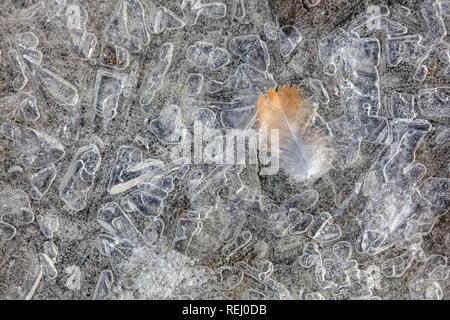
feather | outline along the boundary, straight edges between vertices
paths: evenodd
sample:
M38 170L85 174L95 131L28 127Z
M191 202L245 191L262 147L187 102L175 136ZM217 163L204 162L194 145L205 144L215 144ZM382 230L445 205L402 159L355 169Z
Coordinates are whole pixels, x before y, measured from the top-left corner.
M296 86L291 87L283 86L276 91L272 88L268 89L267 96L262 94L258 97L256 110L257 126L260 130L266 130L267 141L271 152L278 152L279 156L280 164L287 174L297 180L303 180L320 176L328 170L331 164L332 157L332 153L329 147L329 138L318 130L312 128L311 123L314 117L315 111L312 107L307 98ZM270 141L270 130L278 130L279 135L278 150L274 150L275 147L274 142Z

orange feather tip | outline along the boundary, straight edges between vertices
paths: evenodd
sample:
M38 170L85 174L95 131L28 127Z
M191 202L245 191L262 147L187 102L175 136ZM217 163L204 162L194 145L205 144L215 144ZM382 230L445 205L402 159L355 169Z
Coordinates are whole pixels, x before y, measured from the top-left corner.
M267 130L266 138L271 150L272 144L269 131L274 130L278 130L279 136L279 147L280 164L287 174L297 180L302 180L320 176L330 169L332 153L329 147L329 141L328 137L316 130L309 128L315 114L315 110L309 102L308 98L298 86L281 86L276 89L270 88L266 94L262 94L257 98L256 115L256 126L261 130Z
M292 122L296 128L302 128L303 132L311 121L314 111L310 106L307 98L299 87L294 85L295 86L279 86L277 89L271 88L267 91L267 96L264 94L259 95L257 102L256 114L258 128L265 126L268 128L276 129L280 123L277 123L278 112L284 113L289 122Z

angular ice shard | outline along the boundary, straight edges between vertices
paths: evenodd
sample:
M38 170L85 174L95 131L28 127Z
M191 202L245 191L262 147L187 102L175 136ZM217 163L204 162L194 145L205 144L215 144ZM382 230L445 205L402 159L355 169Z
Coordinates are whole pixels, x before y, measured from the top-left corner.
M39 65L42 61L43 54L40 50L36 50L39 43L39 40L36 35L32 32L26 32L16 35L16 46L19 52L24 59L26 63L38 64Z
M439 54L439 61L445 64L449 64L450 62L450 50L442 50Z
M438 281L442 281L447 279L449 275L449 269L446 257L438 254L430 255L418 271L416 276L410 281L409 286L410 293L413 300L441 300L443 296L442 288Z
M299 295L299 300L325 300L324 296L319 292L315 292L304 294L304 289L301 289L301 293ZM306 0L309 1L315 1L313 0ZM314 0L317 1L321 1L319 0Z
M331 217L330 213L324 212L319 215L314 221L311 225L308 231L308 236L320 242L327 242L334 241L340 238L342 234L341 227L340 229L339 225L330 223Z
M203 13L212 18L221 18L225 17L227 12L227 8L225 4L220 2L211 2L204 4L201 3L201 0L183 0L181 5L181 9L184 15L184 22L188 25L194 25L197 21L199 15Z
M199 150L198 155L202 157L202 161L206 164L213 164L220 165L224 163L224 153L225 155L224 147L224 143L225 137L213 129L210 133L208 130L203 130L203 134L208 135L207 140L203 140L205 145L204 150L195 149ZM195 135L199 136L202 132L200 130L196 130L199 132ZM200 162L200 159L194 159L195 162ZM194 128L198 128L198 124L194 124Z
M9 122L5 122L2 126L2 133L8 138L12 140L14 148L21 153L20 160L23 165L29 168L40 169L58 161L63 158L65 154L63 146L54 138L38 131Z
M329 96L327 91L323 85L322 81L317 79L310 79L309 81L309 85L314 94L312 97L310 97L311 100L315 100L319 102L324 104L328 104L330 100Z
M199 169L192 170L187 177L188 185L188 190L192 205L194 209L188 212L189 216L196 219L203 219L207 217L210 212L216 205L218 189L222 188L218 186L219 183L224 184L226 183L225 172L228 168L220 164L218 167L212 169L205 176L205 172Z
M361 39L352 34L341 29L337 29L319 42L319 52L321 61L326 65L328 63L339 64L339 67L343 70L352 67L355 69L366 67L374 67L378 66L380 59L380 45L378 39L370 38L363 38ZM350 65L346 67L343 66L347 61ZM349 54L353 51L353 55ZM368 71L373 71L369 69Z
M138 211L142 215L146 217L156 217L161 213L162 209L162 200L158 197L144 192L140 190L137 190L123 197L121 201L121 204L125 211L129 212L134 211Z
M366 14L352 23L350 27L350 30L354 31L363 26L367 24L369 24L371 28L375 28L376 26L380 26L380 18L389 16L390 12L389 8L385 5L378 6L376 5L369 5L366 10Z
M367 15L359 19L351 26L351 30L358 35L362 34L366 30L370 32L374 30L378 30L385 29L387 35L399 35L407 33L407 28L398 22L391 20L386 16L389 16L390 12L389 8L384 5L380 6L372 5L367 7Z
M49 71L43 68L39 65L33 64L28 64L28 66L34 79L39 82L48 93L59 103L63 105L75 105L78 100L78 93L76 89L70 84L64 80L60 79L60 78Z
M14 89L17 90L21 90L25 87L28 82L28 79L25 73L25 67L21 60L20 60L18 52L15 50L11 50L7 53L15 69L18 73L18 74L14 79L12 84Z
M395 277L399 277L403 276L405 272L409 269L411 265L414 260L421 261L424 256L424 251L417 245L404 252L400 255L393 258L387 260L382 263L381 267L381 271L385 276L390 278Z
M407 7L403 6L399 6L401 7L398 7L398 10L400 14L401 15L405 17L409 15L411 12L411 10Z
M310 189L311 190L307 190L300 194L297 194L293 196L286 200L282 208L286 211L284 212L288 212L292 209L295 209L299 211L301 211L306 210L312 207L316 204L319 197L319 195L317 191Z
M186 53L186 59L193 64L198 67L207 67L210 56L215 46L211 43L202 41L197 41L192 45L187 48Z
M184 107L189 109L204 108L208 108L214 110L233 110L243 108L250 108L255 106L257 97L253 95L245 96L237 97L230 101L205 101L190 99L184 99Z
M132 52L137 52L141 50L142 46L148 44L149 38L145 23L145 14L143 6L139 0L120 0L117 5L109 24L105 30L105 38L109 41L122 46Z
M115 238L111 236L103 234L100 234L97 238L99 252L103 255L108 256L110 261L111 266L114 272L119 275L125 274L125 273L130 271L128 263L129 262L128 257L120 248L123 244L125 247L129 247L133 245L129 241Z
M410 94L394 92L391 96L390 103L391 113L394 118L411 118L409 119L415 118L416 114L414 111L414 96Z
M242 0L233 0L232 13L233 11L233 17L237 19L243 19L245 16L245 10L244 1Z
M44 275L49 279L54 279L57 275L57 271L53 261L46 254L38 253L30 264L31 265L30 269L24 278L25 278L21 286L13 288L15 289L7 295L9 299L20 300L31 300L34 294L36 289Z
M386 41L387 59L388 63L392 66L396 66L403 61L404 61L410 64L415 64L424 56L425 52L424 47L420 46L419 43L422 38L420 35L414 34L416 35L394 36L389 36Z
M41 231L44 235L45 237L50 239L53 238L54 233L58 230L59 225L59 221L57 216L53 214L49 214L43 217L40 215L37 216L36 219L40 227Z
M42 59L42 52L36 49L39 42L37 37L31 32L28 32L17 35L16 40L16 45L18 50L30 72L33 77L42 87L46 91L55 99L55 101L63 105L75 105L78 100L78 92L72 85L40 66Z
M217 278L215 286L218 290L225 291L233 290L235 288L242 282L244 274L242 271L235 266L232 267L228 266L223 266L215 270L214 274Z
M97 39L95 35L86 31L86 25L88 18L88 14L84 7L80 4L78 0L66 0L64 1L53 1L46 9L48 20L50 23L56 26L58 32L53 33L56 38L69 44L70 46L70 51L73 56L85 59L90 59L97 43Z
M175 236L172 243L172 248L182 253L186 253L186 252L189 247L192 240L193 236L201 231L202 227L202 222L198 220L191 219L179 218L177 223L177 227L176 229Z
M289 25L281 27L279 32L280 52L283 57L288 57L296 47L298 43L302 40L302 37L300 33L296 27L292 25Z
M134 247L143 244L143 238L140 232L136 228L130 219L122 210L117 203L113 202L108 202L101 207L98 212L97 216L97 220L101 226L117 239L121 243Z
M350 259L352 254L351 244L345 241L340 241L333 246L333 257L324 259L322 267L323 267L323 280L320 284L322 288L331 286L332 290L335 294L347 289L351 295L362 296L369 296L372 294L371 290L372 284L368 283L364 278L366 275L360 271L358 272L358 264L356 260ZM355 294L352 291L353 282L358 284Z
M266 37L270 40L276 40L278 36L278 32L276 27L273 22L268 22L264 24L264 30Z
M379 160L387 160L386 157L393 156L398 151L399 145L405 134L410 130L412 135L420 133L421 135L425 134L430 131L431 125L429 121L421 119L409 120L411 119L395 119L392 124L392 135L390 138L393 144L390 148L392 150L390 154L386 155ZM409 146L408 150L411 152L418 140L411 140L412 144Z
M416 70L413 76L413 79L417 81L421 81L425 80L426 77L428 72L428 68L424 65L419 65L416 69Z
M226 225L222 230L220 234L220 240L226 243L232 242L233 239L237 238L246 220L246 216L244 212L236 212L227 210L227 214L226 217L227 221ZM243 237L239 243L243 243L245 239L250 240L251 236L247 234ZM226 249L227 253L230 250ZM231 245L234 247L236 245Z
M417 180L425 170L413 165L414 157L414 151L413 147L418 144L423 134L416 132L414 133L408 132L403 135L400 143L398 152L387 161L383 168L384 179L388 182L397 182L401 186L402 181L409 182L408 180L412 179ZM387 188L391 188L391 186L386 186Z
M163 108L160 113L158 118L150 122L150 127L153 132L158 139L163 142L169 144L176 143L180 143L184 138L186 134L186 129L182 122L181 117L181 111L179 107L174 105Z
M234 74L230 76L225 82L226 83L222 83L215 81L208 81L206 84L206 88L207 92L212 93L218 92L224 88L239 92L243 94L259 94L266 91L272 87L276 87L276 83L271 75L266 72L261 71L255 68L248 64L241 64L236 70Z
M7 189L0 192L0 239L7 240L11 239L16 233L15 227L7 223L2 221L3 216L7 215L13 217L15 221L20 223L27 224L31 223L34 219L34 215L31 209L28 197L22 190L11 189Z
M66 281L65 286L67 289L72 290L80 290L81 288L81 280L82 274L79 266L75 265L69 265L65 270L65 272L70 275L69 276Z
M130 68L130 72L128 75L124 77L124 81L122 86L123 90L123 96L128 98L131 94L137 83L138 71L138 66L139 66L137 62L133 62Z
M216 93L223 89L224 85L224 83L216 80L211 80L211 79L206 82L206 91L209 93Z
M214 71L225 66L229 64L230 60L230 56L226 50L221 48L215 47L212 51L210 55L210 57L208 63L211 70Z
M150 159L143 161L142 151L134 147L126 146L121 146L118 150L115 163L111 170L111 174L108 189L109 194L117 194L125 191L135 186L141 182L145 181L153 175L155 169L161 168L164 164L160 161Z
M46 241L43 246L44 246L44 254L54 261L56 261L56 258L58 255L59 254L57 246L51 241Z
M446 26L442 18L442 14L439 3L435 2L427 1L423 5L421 9L422 14L427 26L427 33L425 38L420 39L419 44L425 47L430 47L438 45L444 38L447 34Z
M418 187L418 191L421 196L429 203L434 207L438 207L444 209L448 208L450 204L450 196L448 192L450 183L450 179L441 178L429 177Z
M3 240L9 240L13 238L15 236L16 232L16 228L13 226L5 222L1 221L0 222L0 239Z
M380 22L381 27L385 29L387 35L397 35L406 34L407 32L407 27L406 27L399 23L395 21L390 20L386 18L382 18L381 17Z
M179 18L175 16L173 12L164 7L159 7L147 17L147 27L149 32L154 34L158 34L163 32L166 30L173 30L178 29L184 27L185 23Z
M377 114L379 106L380 93L379 86L379 77L377 68L380 60L380 44L378 39L368 38L359 39L358 37L341 29L338 29L320 41L319 46L319 55L321 60L324 65L324 73L331 75L337 75L340 80L341 86L346 94L346 107L349 112L360 114L361 118L367 118L367 113L372 116ZM347 118L346 122L353 122ZM376 120L371 117L371 120Z
M150 221L143 231L143 235L144 239L148 244L152 245L156 244L160 241L162 240L162 236L164 229L164 223L161 219L157 218L153 218L155 219L150 219Z
M269 300L269 297L263 293L257 290L253 289L247 289L242 296L242 299L245 300L253 300L258 301L265 300Z
M450 128L447 128L443 130L438 134L436 135L435 140L436 143L441 144L449 140L450 140Z
M302 254L298 257L298 261L301 266L305 268L309 268L315 265L321 261L322 259L321 254L318 248L318 245L312 242L308 242L304 245Z
M100 153L96 145L90 145L78 149L74 157L73 161L70 165L61 181L59 188L59 196L68 206L71 210L82 210L86 206L88 193L94 182L96 171L99 169L101 160Z
M212 109L217 109L222 110L220 113L220 118L222 125L226 128L230 128L247 129L253 126L254 122L253 111L256 101L257 96L253 95L248 95L250 96L245 96L236 98L229 102L215 101L185 101L185 106L190 107L194 106L197 107L208 107Z
M230 40L228 45L231 52L236 55L240 57L243 62L265 72L270 63L270 57L268 53L267 47L264 41L262 41L258 35L245 35L243 36L238 36Z
M39 119L40 115L39 111L36 105L36 98L31 94L27 92L19 91L14 95L10 96L0 99L0 109L5 115L8 114L9 118L16 119L22 121L35 121Z
M314 218L312 214L306 213L308 214L301 213L301 212L294 209L291 209L288 216L289 225L288 228L289 233L293 235L297 235L302 234L306 232L313 222Z
M152 171L151 176L144 182L142 182L137 185L138 189L139 189L158 198L162 200L167 197L168 193L172 191L174 187L174 180L183 178L189 169L188 159L184 158L177 158L170 163L166 165L160 167Z
M30 19L35 15L37 11L43 7L43 5L42 1L38 0L25 1L17 0L12 0L11 3L19 12L18 11L18 16L23 19Z
M116 116L117 112L119 98L122 91L122 86L124 81L122 75L102 70L98 70L97 72L94 89L94 97L93 104L95 113L97 114L106 120L112 120Z
M124 48L116 45L115 48L116 63L113 66L113 68L119 70L123 70L127 68L130 62L130 55L128 51Z
M273 267L271 262L267 260L260 262L256 268L251 267L246 263L242 261L237 262L234 267L241 271L246 275L250 277L258 282L264 286L264 295L270 299L283 300L287 299L288 300L292 299L289 290L282 284L276 281L270 277Z
M417 104L419 111L422 116L429 117L450 117L450 87L437 87L439 88L425 89L418 92L417 99Z
M295 195L285 201L282 209L273 204L268 205L263 209L263 213L267 216L273 227L273 231L276 236L280 237L284 236L289 232L290 234L297 235L305 233L313 222L314 218L311 214L305 214L301 212L308 209L314 205L318 198L318 193L314 190L308 190L300 194Z
M160 49L159 61L155 69L151 71L148 78L147 83L144 88L144 91L140 99L140 104L144 106L150 104L155 94L162 86L163 81L165 76L172 61L173 51L173 44L168 42L162 45Z
M21 173L23 172L23 168L20 166L14 165L10 167L9 167L7 171L5 172L12 173L16 173L20 172Z
M246 129L252 126L254 121L254 106L245 106L229 110L224 110L220 112L220 121L224 128L239 129Z
M425 166L419 163L414 162L416 148L422 138L431 128L430 122L423 120L395 119L391 131L390 144L380 154L379 158L374 164L373 169L367 177L362 186L362 196L368 198L357 197L358 201L362 201L362 207L357 210L357 220L362 229L362 235L356 240L355 248L357 252L375 254L381 252L394 245L404 248L409 248L420 240L423 235L428 233L437 217L430 215L430 204L426 198L433 202L433 192L429 195L422 199L416 186L424 176L426 172ZM425 182L419 185L419 191L422 184L426 186ZM372 190L380 190L376 193Z
M244 247L250 242L252 238L252 234L247 230L245 231L244 231L233 240L225 245L222 249L222 254L223 254L228 257L232 256L236 252Z
M318 6L316 5L320 4L320 0L307 0L305 1L308 6L311 7Z
M31 187L29 194L31 199L36 200L40 200L43 196L49 189L56 176L57 172L54 164L52 164L34 173L29 175L29 179Z
M263 216L268 222L271 226L273 232L275 236L280 237L287 235L289 223L286 215L280 207L274 204L269 204L265 206L262 211Z
M185 95L190 96L195 96L199 94L202 88L204 80L204 78L202 74L189 74L187 78L185 83L184 83L182 88L180 88Z
M372 290L374 283L371 277L363 270L359 269L357 261L351 258L352 252L352 248L350 243L345 241L341 241L334 244L332 250L332 254L323 259L317 245L310 242L306 243L302 254L299 258L300 263L304 268L309 268L315 265L314 271L317 284L323 289L330 288L333 294L340 295L345 299L368 298L372 297Z
M109 270L104 270L102 271L101 271L99 276L97 282L92 298L92 300L103 300L107 298L109 296L112 285L114 281L113 273Z

